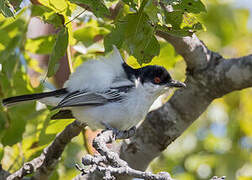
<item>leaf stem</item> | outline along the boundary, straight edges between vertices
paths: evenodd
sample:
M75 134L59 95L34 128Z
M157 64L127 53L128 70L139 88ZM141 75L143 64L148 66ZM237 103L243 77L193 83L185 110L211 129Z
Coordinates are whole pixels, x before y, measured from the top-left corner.
M74 20L76 19L83 14L86 10L85 8L82 12L81 12L71 20L64 24L64 26L65 26L70 23Z
M73 68L71 54L71 49L70 45L68 45L67 50L67 59L70 73L74 72L73 71Z

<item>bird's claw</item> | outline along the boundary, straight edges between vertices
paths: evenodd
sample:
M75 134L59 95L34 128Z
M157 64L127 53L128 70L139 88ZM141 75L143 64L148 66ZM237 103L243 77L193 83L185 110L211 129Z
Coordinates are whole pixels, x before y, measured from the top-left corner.
M112 130L113 132L113 136L114 134L115 139L127 139L135 135L136 131L136 126L134 126L128 130L126 130L122 131L112 127L106 123L102 123L105 127L106 129L104 130Z
M128 130L124 130L124 131L117 130L117 132L115 138L118 139L127 139L135 135L136 131L136 127L134 126Z

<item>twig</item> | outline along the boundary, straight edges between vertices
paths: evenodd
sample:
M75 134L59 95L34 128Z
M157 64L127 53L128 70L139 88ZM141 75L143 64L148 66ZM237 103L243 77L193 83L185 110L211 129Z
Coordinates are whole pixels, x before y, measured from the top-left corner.
M68 45L67 50L67 59L70 73L73 73L73 67L71 55L71 49L70 45Z
M219 177L215 176L210 179L211 180L225 180L226 178L226 176Z
M109 130L105 131L104 131L97 135L93 142L93 147L101 154L97 154L93 156L89 155L86 155L86 156L82 158L82 164L85 166L89 166L89 168L87 169L79 167L79 165L75 165L77 169L82 172L82 176L83 175L87 174L88 175L99 172L102 173L103 179L106 180L113 180L119 175L124 175L133 177L138 178L142 178L148 180L172 180L168 172L162 172L158 174L153 174L149 172L143 172L138 170L132 169L132 168L128 166L127 162L121 159L117 153L113 152L108 148L106 144L111 143L115 140L114 136L113 131ZM81 179L81 178L82 177L78 176L74 180Z
M83 14L86 10L85 8L83 11L82 11L71 20L64 24L64 26L65 26L73 21Z
M55 167L55 165L58 161L65 147L71 140L73 138L78 135L81 131L86 125L80 123L76 121L74 121L74 122L68 125L61 133L57 134L56 138L54 140L49 146L44 149L42 154L38 157L29 162L25 163L19 170L12 174L7 177L7 180L21 179L25 176L34 172L36 172L33 178L36 179L43 179L40 177L48 177Z

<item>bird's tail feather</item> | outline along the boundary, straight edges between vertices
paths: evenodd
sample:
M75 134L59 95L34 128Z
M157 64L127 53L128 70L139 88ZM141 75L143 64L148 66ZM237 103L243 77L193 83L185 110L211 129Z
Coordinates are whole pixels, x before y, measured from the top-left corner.
M10 106L20 102L36 100L43 99L41 98L56 96L56 97L59 96L63 95L67 93L67 91L64 87L64 89L61 89L49 92L40 93L30 94L18 96L10 97L2 100L2 104L5 106Z

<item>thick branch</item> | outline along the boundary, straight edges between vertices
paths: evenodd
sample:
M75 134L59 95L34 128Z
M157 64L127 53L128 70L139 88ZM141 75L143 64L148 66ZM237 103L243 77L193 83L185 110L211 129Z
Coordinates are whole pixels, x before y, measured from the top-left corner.
M252 86L252 56L248 56L236 59L226 60L216 53L209 51L194 35L192 38L188 37L182 38L170 37L169 41L173 44L178 52L182 54L190 68L187 71L187 77L185 82L188 87L176 91L169 101L162 107L155 111L149 113L142 125L138 128L136 136L123 142L121 146L120 153L121 158L128 162L130 166L136 169L145 170L150 162L156 157L171 143L184 132L184 130L188 127L205 111L208 106L214 99L222 96L230 92Z
M218 88L218 92L217 96L221 94L221 96L225 94L236 90L240 90L245 88L252 87L252 55L248 55L248 56L221 61L213 70L215 72L213 75L213 83L219 84L215 87Z
M65 147L71 140L73 138L78 135L85 126L85 125L80 123L76 121L74 121L74 122L68 125L62 132L58 134L54 140L49 146L44 149L42 154L38 157L29 162L25 163L22 168L17 171L9 176L8 175L7 180L20 179L22 179L24 176L32 173L35 172L33 179L41 179L46 180L50 174L54 169L56 164L61 156L62 153Z
M196 69L194 68L200 69L205 68L210 59L211 55L211 51L209 51L202 41L200 41L194 33L191 38L190 36L184 37L178 37L172 36L166 33L161 31L157 31L157 35L163 38L167 41L171 43L174 47L177 53L178 53L183 56L183 57L187 64L187 68L190 69Z

